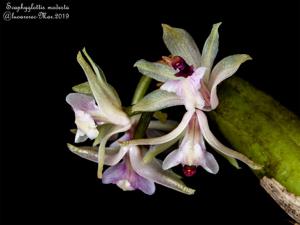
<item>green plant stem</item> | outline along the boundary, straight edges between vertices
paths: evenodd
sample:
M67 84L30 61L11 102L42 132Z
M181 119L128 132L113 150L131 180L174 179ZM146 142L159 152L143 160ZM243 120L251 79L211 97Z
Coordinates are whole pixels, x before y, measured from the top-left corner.
M142 76L136 88L134 95L132 99L132 105L135 104L143 98L147 91L149 87L152 80L153 79L146 76ZM136 127L134 137L136 139L144 137L146 131L148 127L150 122L153 115L153 112L146 112L142 113L141 117Z
M151 120L153 113L154 112L144 112L146 113L142 113L141 117L136 127L135 133L134 135L134 139L138 139L143 138Z
M143 98L147 91L151 82L152 78L146 76L142 76L136 88L132 101L132 105L135 104Z

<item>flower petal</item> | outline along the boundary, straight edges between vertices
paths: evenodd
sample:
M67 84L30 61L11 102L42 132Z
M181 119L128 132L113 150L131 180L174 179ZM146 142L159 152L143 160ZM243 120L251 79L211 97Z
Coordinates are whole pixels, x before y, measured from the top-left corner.
M107 184L111 183L115 184L120 180L122 180L125 176L126 171L127 169L125 161L122 161L122 162L114 166L112 166L105 170L103 174L102 182L103 184Z
M123 143L122 145L153 145L162 144L170 141L177 138L184 130L188 124L188 123L194 113L195 112L189 111L184 114L184 115L181 122L180 123L176 128L169 133L163 136L149 139L141 139L131 140Z
M120 163L105 170L103 174L103 176L102 183L106 184L110 183L117 184L121 189L125 191L139 189L145 193L145 194L152 195L155 191L155 186L154 182L144 178L137 174L125 160L124 161Z
M201 111L200 110L196 110L201 130L203 135L208 143L216 150L226 155L237 159L243 162L253 169L261 169L261 166L255 163L251 160L242 154L231 149L225 146L216 139L216 138L212 133L209 128L206 115Z
M68 147L70 151L79 156L83 158L94 162L98 162L98 148L94 147L86 146L81 147L77 147L73 145L68 143L67 146Z
M93 70L90 66L85 60L80 51L77 56L77 60L86 74L89 84L94 96L97 103L102 113L105 117L104 122L109 122L115 124L121 125L125 125L129 123L129 120L126 114L122 110L120 102L114 94L112 94L116 92L111 88L111 86L106 83L104 79L99 79L104 74L96 76ZM90 60L93 68L97 67L98 69L96 73L100 74L99 68ZM84 50L86 58L90 59L90 58Z
M86 146L77 147L68 143L67 145L70 151L79 156L85 159L98 163L98 147L94 147ZM104 164L112 166L112 165L116 165L124 156L127 152L129 150L125 148L115 147L108 147L110 148L105 148L105 155Z
M212 154L206 151L204 154L204 159L202 163L201 161L201 166L207 171L210 173L214 174L218 173L219 169L219 166L217 162Z
M241 64L246 61L252 59L249 55L243 54L238 54L230 56L229 56L221 60L214 68L211 73L211 77L210 78L208 87L210 91L210 98L211 110L215 109L217 107L219 100L218 102L217 91L217 85L223 81L224 80L233 75L238 69Z
M88 95L92 95L92 91L91 90L88 82L84 82L84 83L79 84L72 87L72 90L75 92Z
M174 149L171 153L170 152L164 160L162 166L163 169L165 170L169 169L178 165L182 162L182 157L183 157L182 153L183 152L178 149L175 150Z
M80 129L78 128L76 132L75 139L74 143L75 142L76 143L80 143L86 141L88 138L86 134Z
M155 186L154 182L139 175L138 175L134 178L136 179L132 181L132 185L137 189L141 190L143 192L148 195L150 195L154 194L155 190Z
M218 51L219 42L219 38L218 29L221 24L221 22L219 23L213 25L213 26L210 34L206 40L202 51L201 62L201 66L206 67L207 69L205 73L205 77L204 79L207 84L209 80L209 76L212 68L213 63Z
M196 69L192 75L186 78L191 84L194 88L195 90L199 90L201 86L200 80L201 81L203 79L205 72L207 69L204 67L200 67Z
M179 96L181 96L178 92L180 89L181 91L181 86L182 80L169 80L165 82L160 88L162 90L164 90L168 92L175 93Z
M195 109L196 108L201 109L205 106L205 102L198 89L195 89L189 80L184 80L182 83L182 90L181 97L183 98L185 107L187 111L194 111Z
M74 111L77 110L86 111L84 112L99 111L100 113L98 106L97 106L93 97L83 94L75 93L71 93L66 96L66 102L72 107Z
M132 112L147 112L145 111L151 112L155 111L174 106L181 105L183 104L183 100L176 95L175 93L172 93L162 90L159 89L152 92L145 96L145 97L132 107Z
M105 155L105 147L107 142L110 138L111 137L116 134L119 133L126 131L131 128L131 124L129 124L125 126L116 126L112 127L108 130L107 131L106 135L103 138L100 144L98 154L98 170L97 174L98 178L102 178L102 174L104 161Z
M238 161L234 158L228 156L220 152L216 152L218 153L228 161L231 165L237 169L241 169L241 167L239 165Z
M141 73L146 76L150 77L156 80L161 82L165 82L169 80L179 79L181 79L175 76L176 72L173 68L167 65L160 63L154 62L150 62L143 59L139 59L134 65L134 67L137 67L140 73Z
M120 162L120 160L124 158L125 154L127 153L129 148L127 147L110 147L105 149L105 156L104 163L105 165L109 165L111 166L115 165Z
M113 87L109 84L107 82L104 73L100 67L94 63L94 62L87 52L85 48L84 47L83 52L85 56L88 60L92 67L96 75L97 79L102 85L101 85L104 90L108 96L112 101L112 105L113 103L117 108L121 107L121 102L119 97L117 93Z
M161 163L157 160L153 160L145 165L142 160L143 155L141 151L138 147L134 146L133 145L129 151L129 152L131 164L134 170L141 176L154 182L175 190L189 195L194 194L195 190L187 187L184 183L171 172L162 170L161 165Z
M92 140L96 138L97 137L99 132L98 133L97 127L91 115L83 111L79 110L75 110L75 123L77 126L78 127L77 132L75 138L75 143L78 143L86 140L86 136L90 139Z
M164 42L169 50L173 56L181 56L189 65L193 65L196 68L200 66L201 55L199 50L194 40L190 34L184 30L179 28L172 27L166 24L162 24L163 30L163 38Z

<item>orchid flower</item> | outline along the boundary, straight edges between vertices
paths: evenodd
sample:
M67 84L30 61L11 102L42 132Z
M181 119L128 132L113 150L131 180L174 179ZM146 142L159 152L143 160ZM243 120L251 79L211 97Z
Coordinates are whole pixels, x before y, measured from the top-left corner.
M78 127L75 139L76 143L84 141L88 138L94 139L100 135L102 140L98 152L99 155L98 160L98 177L102 178L103 161L106 142L115 134L126 131L132 126L130 120L126 114L122 109L120 98L114 89L107 82L103 72L93 61L87 53L85 49L83 49L84 56L79 52L76 59L84 71L88 81L88 86L90 89L92 96L89 96L85 94L77 93L72 93L67 96L66 100L72 107L75 113L75 123ZM103 127L101 134L98 130L97 124ZM84 59L88 59L88 62Z
M218 29L221 23L213 24L212 30L204 45L201 55L199 50L195 42L189 33L182 29L176 28L163 24L163 38L164 42L171 53L171 57L163 57L163 63L159 62L150 62L143 59L137 61L135 65L141 73L163 83L160 89L149 94L142 100L133 107L133 111L154 111L172 106L181 105L185 105L187 110L191 110L198 109L208 111L215 109L218 105L217 86L221 82L234 74L242 63L252 58L248 55L244 54L238 54L229 56L223 59L212 68L214 60L217 54L219 42L219 38Z
M148 163L144 163L142 159L145 153L145 149L140 148L136 146L122 146L118 143L132 139L133 129L131 128L121 137L115 141L108 147L105 149L104 164L111 166L103 172L102 183L107 184L111 183L115 184L123 190L127 191L139 189L146 194L151 195L155 192L155 183L157 183L180 192L187 194L193 194L195 190L189 188L180 180L179 176L174 173L170 170L162 170L162 164L159 160L155 159ZM96 162L98 162L98 147L76 147L70 144L68 144L69 149L74 153L86 159ZM155 121L151 122L149 127L152 129L158 129L167 130L171 127L169 123L160 124ZM136 122L132 122L133 125ZM132 119L136 121L133 117Z
M214 173L218 172L219 167L213 155L205 150L204 139L214 148L223 155L240 160L247 164L254 169L259 169L260 167L245 156L235 151L228 148L219 142L211 132L208 125L206 116L202 111L209 111L215 109L218 104L216 88L220 82L234 74L241 64L252 57L244 54L230 56L223 59L212 69L211 69L218 50L218 28L221 23L214 25L211 32L204 45L202 57L193 39L185 30L172 27L168 25L163 25L163 39L165 43L172 55L171 57L164 57L161 63L152 63L145 60L138 60L135 65L141 73L164 83L159 89L147 95L142 100L132 107L133 111L154 111L177 105L184 105L187 111L178 127L168 134L158 138L132 140L125 143L132 145L167 145L173 142L183 135L185 135L178 149L170 153L163 162L163 168L168 169L181 163L184 167L186 174L193 174L195 170L196 166L200 165L209 172ZM161 151L153 151L153 156Z

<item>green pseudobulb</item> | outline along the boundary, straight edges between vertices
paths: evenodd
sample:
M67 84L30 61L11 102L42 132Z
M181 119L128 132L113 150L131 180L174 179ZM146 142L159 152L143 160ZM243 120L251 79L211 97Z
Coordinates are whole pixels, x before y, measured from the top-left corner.
M265 176L276 179L280 183L290 192L294 193L295 195L300 196L300 119L294 114L281 105L271 97L256 89L247 82L239 78L234 77L221 84L218 90L218 94L220 102L218 108L214 111L209 113L210 118L214 120L222 133L235 149L239 151L257 163L263 165L263 169L258 171L253 171L260 177Z

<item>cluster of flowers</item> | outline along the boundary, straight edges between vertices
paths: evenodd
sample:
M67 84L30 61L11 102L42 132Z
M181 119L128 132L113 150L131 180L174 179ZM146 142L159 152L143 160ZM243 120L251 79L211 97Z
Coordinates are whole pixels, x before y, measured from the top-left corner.
M143 59L137 61L135 65L140 73L162 83L160 87L147 95L131 107L130 113L124 111L119 97L116 91L107 81L102 70L93 61L84 48L78 53L77 60L84 71L88 81L72 88L76 93L70 93L66 98L67 103L72 107L75 113L75 123L77 127L75 143L83 142L89 139L94 140L93 145L80 147L68 144L69 149L74 153L84 158L98 163L98 176L104 184L112 183L124 190L133 190L138 189L149 195L155 193L155 182L185 194L193 194L195 190L188 187L183 183L180 176L170 169L182 163L185 174L189 176L194 174L197 166L201 166L210 173L217 174L219 166L213 155L206 150L204 139L216 150L232 160L238 159L256 170L260 167L243 155L225 146L218 141L209 129L207 118L204 112L213 110L218 106L217 85L224 80L234 74L242 63L252 58L248 55L244 54L231 55L223 59L213 67L214 61L218 50L219 40L218 29L221 23L213 25L211 32L205 43L201 54L193 39L189 33L182 29L176 28L163 24L163 40L171 54L167 57L163 56L159 62L150 62ZM145 133L147 138L135 139L135 133L137 125L142 117L140 116L142 112L153 112L184 104L186 111L179 123L169 120L151 120ZM178 143L178 148L170 152L163 161L156 158L157 155L175 145ZM103 172L103 165L110 166Z

